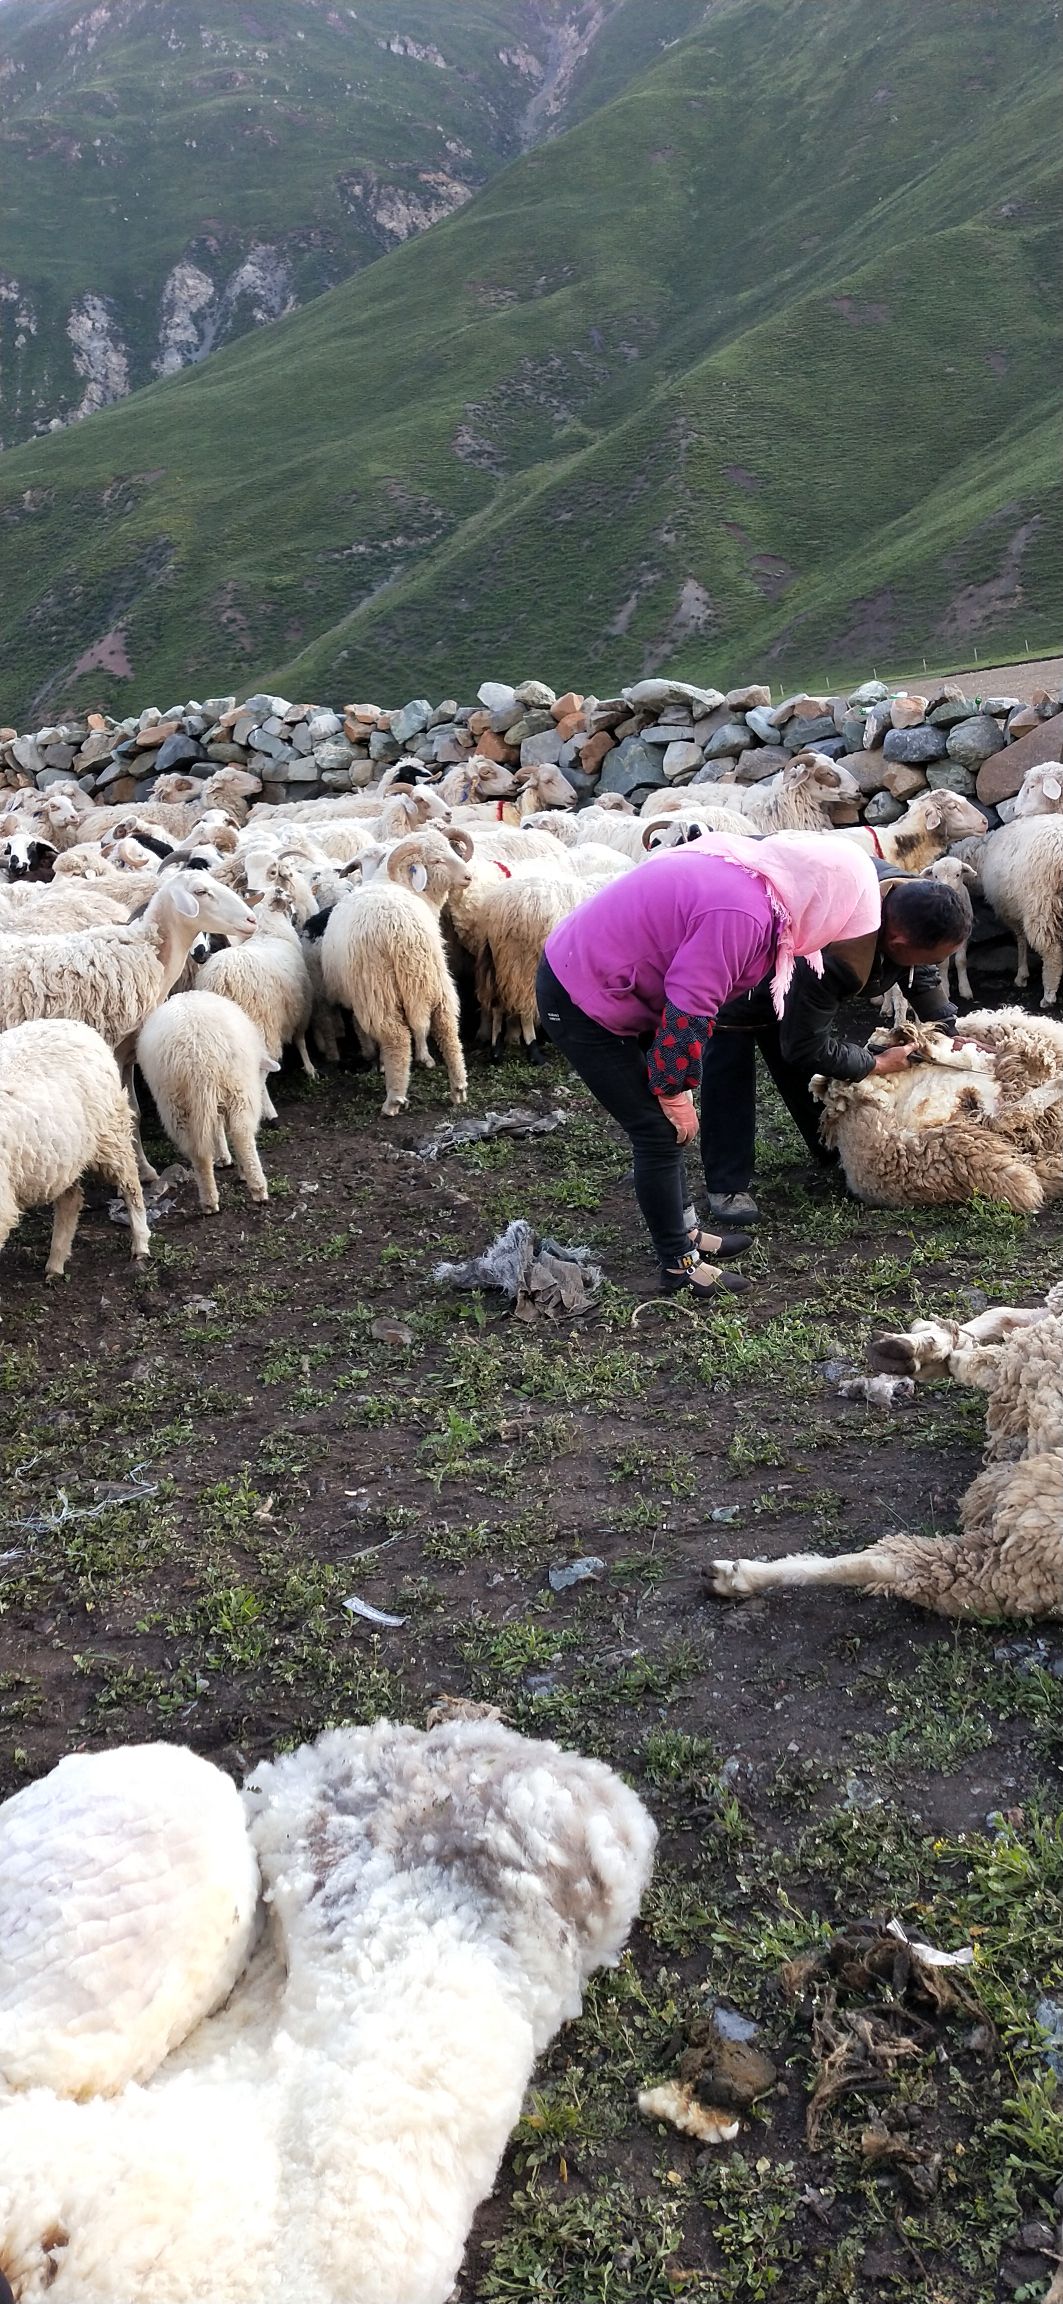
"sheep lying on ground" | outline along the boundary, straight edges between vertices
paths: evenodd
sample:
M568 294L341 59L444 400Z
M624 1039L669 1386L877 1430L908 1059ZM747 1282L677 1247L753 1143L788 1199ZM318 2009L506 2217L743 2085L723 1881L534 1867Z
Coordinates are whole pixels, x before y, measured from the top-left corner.
M820 1131L825 1145L838 1151L850 1191L871 1205L893 1207L963 1202L977 1195L1031 1213L1061 1190L1060 1161L1063 1132L1063 1051L1048 1032L1033 1063L1025 1055L1038 1031L1037 1022L1022 1011L1002 1011L985 1023L992 1048L954 1048L946 1037L918 1025L907 1025L891 1036L896 1043L909 1042L917 1061L898 1074L873 1074L858 1082L816 1080L811 1084L825 1106Z
M279 1070L279 1061L271 1056L256 1023L232 1000L199 989L171 996L149 1016L138 1037L136 1056L167 1136L192 1166L202 1211L215 1214L220 1207L214 1165L231 1166L233 1154L240 1175L253 1201L266 1202L269 1192L256 1149L256 1134L269 1102L265 1089L266 1076Z
M796 1555L775 1562L715 1560L710 1568L712 1588L719 1595L739 1596L802 1585L833 1585L900 1597L945 1615L967 1617L1063 1615L1063 1288L1056 1287L1039 1310L994 1309L965 1324L919 1322L906 1334L882 1338L870 1347L869 1362L877 1371L916 1378L947 1374L988 1394L986 1467L968 1489L960 1509L962 1535L952 1540L891 1534L862 1552L838 1556Z
M49 1279L64 1275L84 1199L79 1180L90 1169L112 1182L125 1202L130 1222L134 1259L149 1256L149 1237L135 1149L132 1115L115 1058L98 1033L82 1023L63 1019L26 1022L0 1033L0 1248L25 1211L45 1203L53 1206L53 1224L46 1274Z
M246 1829L226 1809L236 1798L208 1764L184 1754L190 1781L176 1781L173 1752L153 1784L155 1749L77 1758L0 1808L0 2262L21 2304L255 2304L287 2296L303 2304L446 2304L475 2210L490 2189L538 2054L563 2022L577 2017L589 1975L619 1957L649 1877L656 1831L636 1795L604 1764L521 1738L494 1720L456 1721L423 1733L388 1723L336 1731L253 1772L244 1794ZM14 2076L3 2074L4 2026L26 1974L40 2028L24 2025ZM264 1936L222 2010L210 2018L248 1947L249 1869L258 1861ZM183 2045L166 2057L154 1996L160 1976L167 1983L166 2030ZM223 1890L232 1913L228 1936L218 1927ZM28 2055L34 2087L18 2086ZM80 2101L70 2101L70 2052Z
M1063 818L1038 814L1017 818L1000 828L987 843L982 864L982 881L986 898L1002 922L1016 934L1018 953L1015 987L1024 988L1029 982L1029 948L1041 956L1043 973L1042 1008L1056 1004L1063 975Z
M133 1033L178 980L195 936L206 931L240 939L254 932L254 916L238 896L199 872L177 876L155 889L140 917L126 925L108 925L68 933L0 937L0 1030L35 1017L68 1016L92 1025L113 1048Z
M407 1101L412 1056L431 1066L428 1037L431 1033L445 1061L453 1103L465 1102L468 1080L460 1041L458 996L447 963L438 916L444 903L470 883L470 866L437 834L425 834L394 847L378 880L354 890L331 911L322 940L322 979L327 999L352 1012L361 1035L379 1048L385 1079L384 1116L396 1116Z

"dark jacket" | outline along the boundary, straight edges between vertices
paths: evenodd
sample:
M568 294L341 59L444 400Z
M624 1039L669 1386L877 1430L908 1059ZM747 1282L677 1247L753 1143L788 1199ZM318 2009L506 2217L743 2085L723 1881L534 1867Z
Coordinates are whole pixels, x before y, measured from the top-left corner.
M874 1069L874 1056L862 1043L845 1037L838 1010L857 997L876 999L899 983L919 1020L953 1030L958 1013L943 991L937 966L927 964L907 971L885 952L880 934L877 940L869 937L856 944L828 946L823 953L824 973L819 978L805 961L799 959L778 1030L781 1058L807 1079L818 1072L832 1078L856 1082ZM725 1004L717 1014L716 1029L772 1030L777 1025L768 979L753 991ZM876 867L885 889L906 875L882 863Z

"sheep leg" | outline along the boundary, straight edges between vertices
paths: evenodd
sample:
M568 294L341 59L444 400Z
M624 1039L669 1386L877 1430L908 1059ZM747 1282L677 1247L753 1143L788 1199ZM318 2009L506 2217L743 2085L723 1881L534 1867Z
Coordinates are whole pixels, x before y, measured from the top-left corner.
M214 1151L213 1155L214 1163L225 1167L230 1167L233 1163L226 1135L225 1123L219 1114L216 1126Z
M1017 949L1017 965L1015 979L1016 988L1025 988L1029 981L1029 947L1026 937L1021 930L1015 930Z
M1048 947L1042 956L1043 980L1042 1009L1054 1006L1058 998L1061 979L1063 975L1063 944L1055 944Z
M190 1157L202 1214L216 1214L220 1205L213 1160L207 1152L199 1151L190 1153Z
M384 1116L392 1117L401 1112L407 1102L412 1058L412 1045L409 1032L404 1027L381 1037L379 1044L385 1082L386 1095L382 1111Z
M746 1598L758 1593L800 1586L825 1585L880 1592L898 1588L901 1581L900 1568L888 1539L857 1552L829 1557L812 1554L791 1555L774 1562L743 1559L711 1561L708 1572L711 1592L718 1597Z
M414 1049L416 1060L428 1069L436 1069L435 1060L431 1054L428 1044L428 1031L429 1027L426 1025L413 1031Z
M247 1113L230 1113L229 1125L236 1154L236 1162L239 1173L252 1199L260 1203L268 1200L268 1185L258 1157L254 1129Z
M76 1183L58 1196L53 1205L53 1222L50 1246L46 1269L46 1279L62 1278L70 1255L78 1221L84 1202L84 1195L80 1185Z
M150 1256L150 1235L145 1212L142 1188L133 1143L132 1151L123 1144L114 1152L104 1173L114 1182L124 1202L129 1216L132 1240L132 1255L135 1260L144 1260Z
M463 1104L467 1098L467 1074L460 1039L457 1017L446 1002L441 1002L433 1009L431 1023L432 1034L442 1055L448 1076L452 1103Z
M974 996L972 990L967 967L968 943L964 943L954 956L957 982L958 996L966 1000L973 1000Z
M311 1078L316 1079L318 1074L308 1051L305 1034L301 1032L295 1035L295 1045L305 1073Z

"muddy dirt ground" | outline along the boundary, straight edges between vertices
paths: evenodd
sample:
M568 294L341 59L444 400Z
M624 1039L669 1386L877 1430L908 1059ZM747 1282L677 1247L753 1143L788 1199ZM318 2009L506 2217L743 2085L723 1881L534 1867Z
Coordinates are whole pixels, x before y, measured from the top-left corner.
M809 1192L801 1149L767 1097L760 1173L766 1220L746 1264L755 1288L712 1311L656 1302L619 1143L556 1063L539 1073L512 1059L496 1071L472 1062L472 1111L523 1103L567 1116L552 1137L484 1143L427 1162L414 1147L448 1115L433 1075L416 1073L412 1111L384 1124L376 1077L355 1069L277 1083L282 1125L262 1140L272 1200L254 1209L230 1175L218 1220L201 1220L185 1185L142 1278L126 1264L128 1237L100 1208L84 1217L67 1285L43 1287L47 1219L29 1217L3 1253L0 1369L4 1494L0 1539L0 1795L77 1749L151 1736L186 1741L239 1776L257 1757L335 1723L391 1712L418 1722L440 1692L497 1703L511 1724L603 1754L636 1782L662 1827L659 1869L632 1951L546 2058L462 2274L462 2304L634 2304L920 2298L938 2304L1041 2297L1053 2272L1063 2124L1044 2023L1063 2025L1063 1832L1059 1781L1063 1626L962 1627L846 1593L790 1595L727 1608L706 1597L703 1569L711 1554L849 1549L896 1527L946 1531L981 1452L981 1399L931 1387L894 1417L840 1401L823 1364L858 1359L870 1331L991 1300L1037 1301L1059 1270L1060 1214L1030 1222L995 1210L871 1214L824 1184ZM637 2090L675 2072L693 2020L720 2002L756 2023L778 2077L726 2148L708 2149L637 2115ZM582 1323L519 1325L496 1298L442 1292L430 1278L437 1257L477 1251L515 1215L601 1254L609 1280L598 1310ZM935 2012L896 1979L783 1987L782 1964L868 1917L979 1955L955 2004ZM606 1564L599 1579L555 1595L548 1570L591 1554ZM344 1607L356 1596L406 1619L377 1631Z

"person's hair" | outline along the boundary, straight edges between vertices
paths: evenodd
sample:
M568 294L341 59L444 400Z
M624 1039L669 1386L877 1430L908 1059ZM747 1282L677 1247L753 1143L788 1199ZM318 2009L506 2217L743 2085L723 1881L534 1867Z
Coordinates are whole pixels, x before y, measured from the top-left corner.
M972 904L967 891L933 879L913 878L909 881L899 881L888 890L884 906L884 923L911 948L934 951L949 944L954 950L969 938L973 923Z

